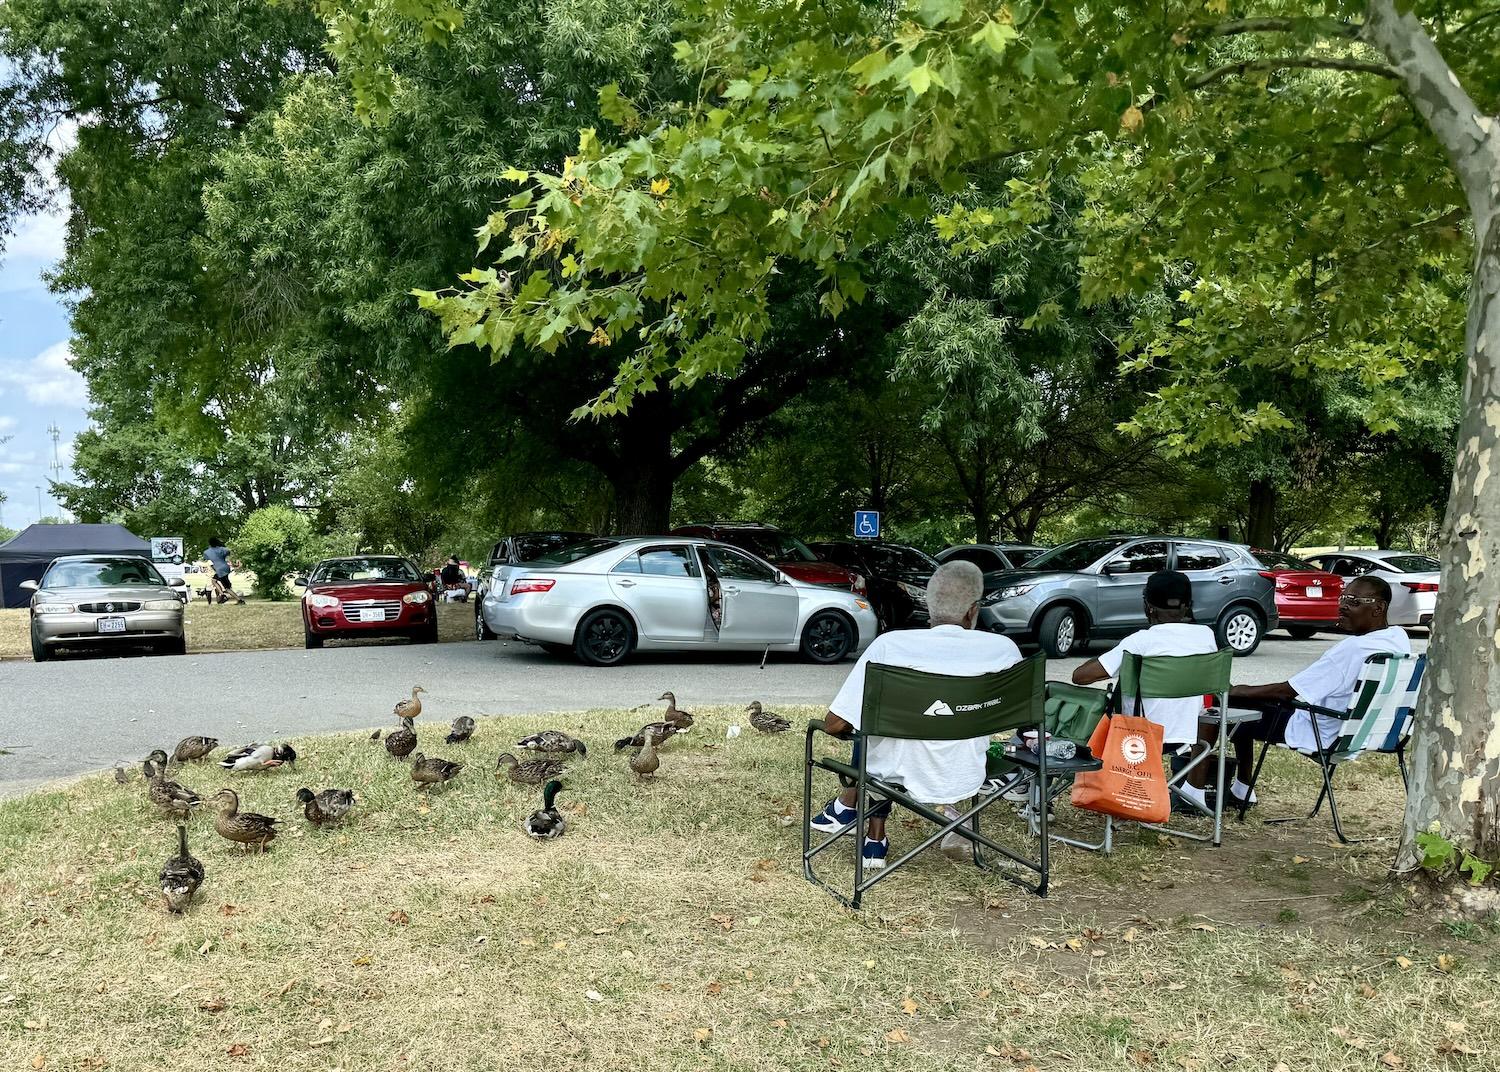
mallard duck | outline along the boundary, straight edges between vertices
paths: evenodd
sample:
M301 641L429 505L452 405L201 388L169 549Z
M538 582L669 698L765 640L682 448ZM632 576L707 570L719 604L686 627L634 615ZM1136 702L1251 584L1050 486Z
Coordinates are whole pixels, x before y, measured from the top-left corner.
M558 730L546 730L524 737L516 742L516 747L551 754L568 754L575 753L581 757L587 757L587 747L584 742Z
M679 710L676 705L676 698L673 692L667 691L658 699L667 701L668 705L663 717L663 721L674 726L678 732L685 732L694 724L694 716L688 711Z
M370 736L368 739L372 742L377 742L380 740L382 732L380 729L376 729Z
M660 764L659 756L656 750L655 739L649 736L645 738L640 751L628 759L629 766L635 772L639 779L654 775L659 768Z
M412 758L411 777L420 789L425 789L431 785L444 783L455 777L463 769L464 764L437 758L428 758L418 751Z
M202 759L218 747L219 741L214 738L203 736L189 736L178 742L172 756L173 761L179 764Z
M521 763L513 754L506 752L498 757L495 769L495 777L507 776L509 780L518 784L540 785L551 779L561 776L565 771L564 765L556 760L546 759L536 759Z
M385 739L385 749L392 757L403 760L416 749L418 740L413 728L412 720L408 717L402 720L402 728L388 733Z
M204 879L205 873L202 863L190 853L187 843L186 824L178 823L178 852L166 860L159 873L159 883L168 911L174 913L184 912Z
M749 722L756 729L763 733L773 734L788 731L791 727L791 721L773 712L764 712L760 701L753 701L746 707L746 711L750 712Z
M125 769L121 766L114 767L114 779L116 783L122 785L128 783L128 775Z
M422 704L418 694L424 694L426 690L421 686L414 686L410 699L404 699L395 704L394 715L404 719L414 719L419 716L422 710Z
M554 806L555 798L562 785L560 781L552 780L547 782L543 789L543 808L533 812L523 823L522 828L528 836L538 839L552 839L562 836L566 829L566 822L560 811Z
M614 750L618 752L630 747L639 748L643 745L645 737L649 734L655 744L659 745L681 731L670 723L660 722L654 722L644 726L635 735L619 739L614 742Z
M284 744L250 744L229 752L219 763L222 768L236 772L252 772L268 770L284 764L295 766L297 755L292 746Z
M186 819L193 809L199 807L203 801L198 794L174 781L165 779L165 758L160 764L148 759L146 771L148 796L152 803L162 810L180 820Z
M168 756L164 750L155 749L142 762L142 770L145 777L149 779L153 776L153 766L160 767L164 774L168 761Z
M254 813L243 813L239 811L239 796L234 790L222 789L212 798L220 802L214 828L224 838L241 846L242 853L251 845L256 845L259 853L263 853L277 834L276 827L282 820Z
M473 718L468 716L459 716L452 721L449 733L446 738L446 743L453 744L467 742L471 738L475 728L475 722Z
M353 790L331 788L323 790L315 794L308 788L304 787L297 790L296 799L303 804L303 812L306 819L317 826L339 822L343 820L355 802Z

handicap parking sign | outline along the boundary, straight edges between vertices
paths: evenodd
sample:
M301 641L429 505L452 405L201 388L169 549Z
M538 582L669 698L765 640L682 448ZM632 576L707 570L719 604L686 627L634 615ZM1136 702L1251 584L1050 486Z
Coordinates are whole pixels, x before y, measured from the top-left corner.
M874 539L880 537L880 514L876 511L854 511L854 536L858 538L867 538Z

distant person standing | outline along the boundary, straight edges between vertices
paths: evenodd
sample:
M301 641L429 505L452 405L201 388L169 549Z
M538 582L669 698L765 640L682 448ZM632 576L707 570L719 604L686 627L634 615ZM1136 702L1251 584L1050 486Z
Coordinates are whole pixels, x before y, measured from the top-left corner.
M239 605L245 605L245 600L234 593L231 581L231 567L228 548L216 537L212 537L203 556L210 562L213 571L210 581L210 602L226 603L232 595Z
M440 580L447 600L462 602L466 602L471 592L472 587L457 555L451 555L440 571Z

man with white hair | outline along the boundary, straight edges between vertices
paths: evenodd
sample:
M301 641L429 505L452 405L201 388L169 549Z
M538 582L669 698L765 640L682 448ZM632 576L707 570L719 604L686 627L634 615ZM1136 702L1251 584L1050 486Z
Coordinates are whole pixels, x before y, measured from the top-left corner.
M975 564L957 560L944 563L931 575L926 588L929 628L925 630L897 630L880 635L863 653L831 704L825 726L834 735L860 727L866 666L874 663L951 676L977 676L1009 668L1022 658L1015 642L997 634L974 630L983 591L983 575ZM949 805L973 796L985 781L988 736L960 740L929 741L868 737L867 771L873 776L904 786L909 795L927 804ZM889 846L885 828L891 802L880 800L867 810L868 823L862 850L865 868L884 868ZM852 827L856 816L854 789L845 790L811 821L812 829L839 835ZM957 835L949 834L942 847L965 843Z

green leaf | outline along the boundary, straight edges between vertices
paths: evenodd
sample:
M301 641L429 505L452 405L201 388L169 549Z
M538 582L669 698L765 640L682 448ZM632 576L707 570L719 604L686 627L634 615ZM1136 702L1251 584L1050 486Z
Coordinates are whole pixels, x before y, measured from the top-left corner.
M1458 855L1457 850L1451 841L1437 831L1425 831L1417 834L1414 840L1418 849L1424 854L1420 865L1427 869L1437 871L1444 870L1454 862Z
M737 79L729 83L724 95L727 99L736 100L743 100L749 98L754 88L749 81L742 79Z
M1494 865L1479 858L1467 852L1463 853L1463 861L1459 869L1460 873L1468 872L1470 876L1469 880L1472 885L1477 886L1482 885L1494 869Z
M939 80L936 74L928 65L924 64L915 68L906 75L905 82L919 98L929 89L934 82Z
M501 178L510 181L520 182L529 180L531 176L531 172L511 166L505 169L501 174Z
M917 12L917 19L925 25L935 27L963 16L964 8L963 0L921 0Z
M1009 44L1018 39L1020 35L1012 25L989 20L981 29L971 36L970 43L974 45L983 44L996 56L1003 56Z

